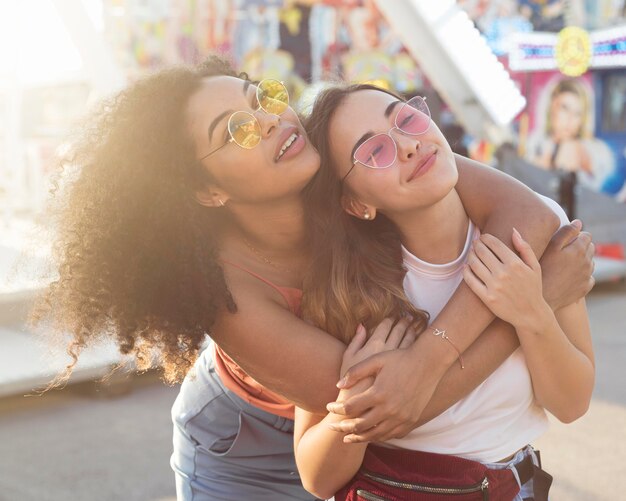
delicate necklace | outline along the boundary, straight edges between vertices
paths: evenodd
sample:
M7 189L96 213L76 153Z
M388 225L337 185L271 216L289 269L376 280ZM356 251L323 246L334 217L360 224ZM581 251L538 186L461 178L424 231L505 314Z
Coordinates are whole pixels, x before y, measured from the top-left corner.
M279 265L275 263L270 259L265 256L257 249L243 236L243 239L248 248L253 252L258 259L267 264L280 271L283 271L289 273L293 273L293 271L289 268Z

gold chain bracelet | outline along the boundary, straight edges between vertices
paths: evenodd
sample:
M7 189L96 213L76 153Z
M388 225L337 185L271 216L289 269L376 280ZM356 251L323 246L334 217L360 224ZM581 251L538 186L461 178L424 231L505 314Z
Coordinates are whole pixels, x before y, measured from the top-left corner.
M437 336L441 336L441 339L447 341L453 348L457 353L459 362L461 366L461 370L465 368L463 359L462 355L460 351L454 343L446 334L446 330L441 330L437 328L431 327L433 331L433 335Z

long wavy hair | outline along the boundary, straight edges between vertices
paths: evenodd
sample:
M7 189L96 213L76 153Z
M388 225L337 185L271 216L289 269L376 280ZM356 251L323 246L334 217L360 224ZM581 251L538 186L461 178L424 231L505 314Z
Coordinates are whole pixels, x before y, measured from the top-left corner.
M53 257L58 276L37 302L31 316L31 323L72 337L67 351L73 359L56 383L64 382L70 375L83 348L99 339L114 337L121 354L133 354L140 370L156 365L163 369L164 379L171 383L180 381L192 365L219 312L225 310L235 312L236 308L217 257L222 210L203 207L194 200L194 193L210 180L207 172L196 159L194 146L186 122L186 109L189 98L199 89L203 78L220 75L238 76L224 59L214 56L198 66L181 66L164 70L138 81L115 96L102 102L86 121L73 139L68 153L59 159L59 171L49 213L54 227Z
M305 280L303 303L303 315L311 322L347 343L353 337L359 322L370 330L386 317L398 319L407 315L412 317L416 329L420 332L428 325L428 313L413 306L404 292L403 281L406 271L403 266L399 233L393 222L379 212L373 221L363 221L346 213L341 202L344 191L349 189L340 180L331 149L329 128L334 114L349 94L368 89L387 92L375 86L364 84L334 86L320 93L305 124L309 138L320 154L321 164L319 171L303 193L310 233L313 261Z

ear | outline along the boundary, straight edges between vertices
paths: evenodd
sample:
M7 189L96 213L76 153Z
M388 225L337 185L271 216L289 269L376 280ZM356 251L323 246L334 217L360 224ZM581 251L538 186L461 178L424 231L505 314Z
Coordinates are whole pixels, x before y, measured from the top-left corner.
M376 208L372 206L363 203L351 196L344 193L341 198L341 204L343 209L349 214L357 218L364 220L373 220L376 216Z
M221 207L225 206L230 197L222 190L213 185L207 185L202 189L195 191L195 198L198 203L206 207Z

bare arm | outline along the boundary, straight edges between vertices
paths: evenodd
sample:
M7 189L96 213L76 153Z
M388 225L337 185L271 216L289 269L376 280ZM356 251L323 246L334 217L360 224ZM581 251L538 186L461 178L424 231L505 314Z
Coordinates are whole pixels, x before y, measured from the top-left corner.
M307 490L321 498L329 498L355 474L362 462L366 443L346 443L343 433L336 433L332 431L352 431L343 427L340 415L331 412L325 415L316 414L297 408L294 438L294 446L298 468L304 485ZM438 415L483 381L487 374L492 373L509 354L520 346L514 327L497 318L492 324L466 352L467 369L461 370L456 364L448 370L420 418L419 425ZM588 291L591 284L584 279L574 282L568 281L572 273L583 268L586 277L591 273L591 266L586 265L592 254L587 254L588 239L570 243L577 233L577 228L568 225L560 230L552 240L546 252L545 276L552 284L543 291L544 300L552 309L559 310L558 315L572 307L562 307L565 302L572 302ZM378 352L394 349L394 335L390 335L385 342L379 339L378 348L372 346L387 329L379 327L379 333L375 332L364 347L359 349L362 344L362 333L358 333L344 353L342 371ZM341 390L337 400L342 402L367 390L371 384L373 378L365 378L351 388ZM405 335L399 348L410 346L411 340L410 336ZM572 388L577 388L580 377L570 382ZM541 363L541 370L548 365L544 359ZM563 290L571 291L564 296ZM580 283L585 288L579 289ZM399 337L396 331L395 340Z
M511 247L511 231L514 227L528 235L527 240L536 255L541 256L552 236L559 226L559 219L550 208L543 203L534 192L513 178L494 169L456 154L459 178L456 188L470 219L485 233L492 234ZM445 329L447 334L461 351L469 347L496 317L483 302L465 283L461 283L448 303L433 322L433 326ZM449 346L432 336L423 336L414 346L415 352L430 348L448 368L456 358L456 353Z
M521 231L533 231L528 241L536 254L541 256L545 250L551 237L559 226L559 218L529 188L507 175L462 156L456 155L459 177L456 188L470 219L484 232L495 234L510 247L513 247L510 236L513 226ZM452 338L462 352L472 344L472 351L465 355L466 367L462 374L456 364L452 364L439 385L442 389L425 409L417 424L422 424L442 412L456 401L446 401L444 392L449 391L456 396L463 390L457 385L467 378L468 393L483 381L486 367L492 373L519 345L514 328L505 322L497 320L491 311L483 302L463 281L446 306L433 322L433 326L446 329L446 334ZM440 340L431 336L422 340L422 344L428 342L437 344ZM449 355L457 355L444 343L439 347L447 349ZM423 350L419 340L415 345L414 350Z
M342 343L300 320L287 311L278 294L241 271L228 269L226 274L238 307L238 314L224 313L213 328L212 338L234 358L244 370L266 387L281 394L306 409L322 413L326 404L337 396L336 382L344 347ZM505 359L511 351L510 347L499 353L492 349L488 353L496 365L477 382L467 378L467 386L462 381L456 400L447 390L444 400L435 407L443 410L469 392ZM385 403L384 407L391 413L404 407L407 396L396 392L385 395L382 391L377 398L377 403ZM475 178L473 182L486 186L490 185L481 175L501 175L492 169L478 166L480 172L464 169L462 160L460 170ZM279 371L274 363L277 350L283 354ZM424 377L424 382L436 387L438 379L429 380ZM413 360L407 374L414 374L416 361ZM478 224L484 215L473 216ZM448 348L439 343L436 348ZM463 185L463 173L459 184ZM410 416L413 425L418 424ZM455 361L451 357L449 365ZM491 193L498 190L490 188ZM430 357L431 362L437 358ZM467 314L463 320L467 322Z
M226 312L221 314L211 333L212 339L233 358L242 369L265 387L282 395L299 406L314 412L325 412L325 405L337 396L338 390L335 385L337 381L343 353L346 347L341 341L310 325L294 315L288 310L283 298L274 290L241 270L226 268L225 273L237 307L237 312L233 314Z
M558 310L581 299L592 289L594 282L592 275L593 267L594 246L588 233L580 231L582 224L578 220L559 229L553 237L541 260L543 279L543 297L553 310ZM418 426L437 416L466 395L494 371L520 344L513 327L502 320L496 319L485 332L464 354L466 368L461 370L458 364L453 364L445 374L417 422ZM377 423L369 413L362 413L362 408L368 409L370 400L366 391L343 402L330 404L328 410L338 410L341 414L356 417L343 419L335 428L346 433L355 433L360 432L362 437L366 438L372 422ZM380 363L393 365L400 354L392 351L375 357L387 357Z
M327 425L339 422L340 416L329 412L326 416L311 413L296 407L294 435L294 450L298 469L302 483L305 489L317 497L323 499L329 499L355 475L363 461L367 443L347 444L343 442L343 435L330 430ZM351 393L364 390L370 382L366 379L361 381L351 389L342 391L341 397L347 398Z
M294 435L294 449L296 461L303 485L311 493L322 499L330 498L353 477L362 463L367 444L345 444L343 435L331 431L330 427L338 422L342 417L329 412L326 416L311 413L296 407ZM342 372L359 361L381 352L406 348L414 342L416 334L412 328L407 328L409 324L407 320L401 320L393 326L390 319L386 319L374 331L367 340L365 330L361 325L344 353L342 360ZM350 389L341 390L338 399L343 400L371 385L372 378L365 378Z
M514 232L514 245L520 253L519 257L491 235L482 235L468 261L470 266L465 273L465 280L498 316L512 323L516 328L526 359L533 383L534 392L538 402L563 422L571 422L584 414L588 408L594 383L594 367L589 324L584 301L580 300L553 313L541 296L541 269L532 251L519 234Z
M578 222L563 226L553 237L540 262L542 270L542 293L545 301L558 316L563 309L581 300L593 287L595 282L592 276L594 248L590 235L586 232L578 233L582 225ZM484 372L491 374L520 344L515 328L501 319L496 319L480 337L470 347L464 354L467 364L463 371L455 364L446 372L433 397L418 420L418 426L437 416L459 400L469 386L475 388L485 379Z
M553 313L547 310L537 317L536 321L526 327L518 327L517 331L532 378L534 391L538 402L560 420L565 423L570 423L584 415L589 407L595 379L595 369L589 322L584 299Z
M459 177L456 188L470 219L480 228L482 233L488 233L497 237L508 246L512 248L511 229L516 228L527 236L527 241L537 256L541 256L546 248L551 237L561 224L557 215L538 198L534 192L513 178L494 169L461 156L456 155ZM462 352L472 344L494 319L494 315L466 284L462 283L440 314L433 322L433 326L446 329L447 334ZM440 340L425 336L422 344L431 343L436 344ZM419 340L414 349L419 350L424 348ZM448 349L448 355L456 355L446 346L441 346Z
M457 353L450 344L431 334L432 330L427 330L407 352L395 357L392 363L384 364L392 355L385 354L371 359L348 371L343 383L347 388L361 377L376 375L374 386L366 391L360 404L352 407L353 416L365 418L362 422L371 428L377 422L376 429L359 438L365 440L381 440L403 436L420 423L420 417L441 379L457 359ZM511 228L516 227L529 234L528 240L536 255L542 255L553 234L559 226L559 219L550 208L545 205L533 191L511 177L492 168L456 155L459 177L456 188L469 216L481 229L497 236L510 246ZM465 351L492 322L495 316L465 283L461 283L447 304L431 325L440 329L445 329L447 335L461 352ZM386 394L398 391L399 380L403 381L403 404L395 409L380 405ZM332 411L345 414L345 406L336 406ZM505 328L496 323L494 329L502 333ZM499 353L504 358L511 351ZM500 364L503 359L494 354Z
M351 431L343 428L342 416L332 413L325 415L314 414L297 408L294 436L294 446L298 468L304 485L307 490L321 498L328 498L352 478L362 463L366 443L345 443L344 433L335 433L330 430ZM591 259L593 248L588 237L571 241L578 232L574 227L568 225L561 229L552 240L545 254L544 278L552 283L543 289L543 297L553 310L558 310L556 314L565 331L574 332L574 325L579 323L586 324L586 317L577 318L570 315L567 311L578 306L582 301L563 307L565 303L571 303L587 292L593 284L593 280L585 279L570 281L570 276L582 268L584 277L588 277L592 270ZM433 397L426 407L418 423L424 423L438 415L469 391L468 386L476 387L520 344L513 326L497 318L492 324L465 353L467 368L462 371L455 365L445 374ZM558 347L550 348L545 344L540 347L529 348L544 359L537 359L539 367L532 377L554 379L539 372L547 369L552 375L563 370L545 357L552 358ZM351 388L341 390L337 400L342 402L365 391L371 384L373 378L365 378ZM342 369L360 361L352 354L360 344L357 334L345 352ZM579 382L583 384L583 392L589 383L584 370L569 381L569 372L565 379L574 391L580 392ZM406 335L402 342L405 347L410 340ZM368 358L372 353L364 353L362 358ZM558 335L550 340L559 342ZM584 345L584 340L572 343ZM573 412L584 412L584 406L578 410ZM545 329L542 335L551 335ZM564 398L567 405L572 399Z

